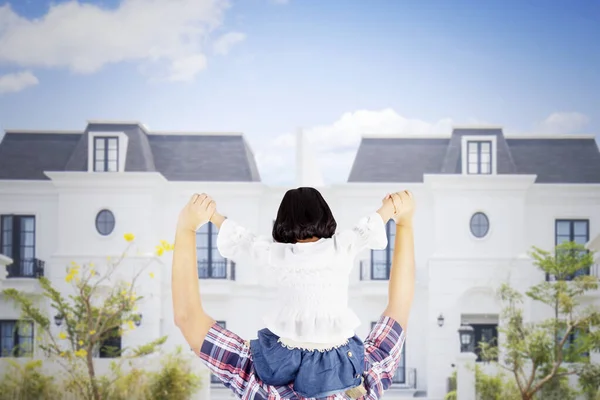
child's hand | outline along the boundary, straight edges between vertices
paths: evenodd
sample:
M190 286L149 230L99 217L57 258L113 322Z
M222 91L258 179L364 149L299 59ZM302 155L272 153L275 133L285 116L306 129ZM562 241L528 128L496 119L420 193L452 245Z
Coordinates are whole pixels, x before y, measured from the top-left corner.
M393 218L397 215L398 210L397 209L396 204L401 204L401 200L397 192L393 194L389 194L385 196L382 200L382 205L378 211L384 221L386 222Z
M396 211L394 217L393 217L398 225L405 225L409 226L412 225L412 219L414 214L415 208L415 203L414 198L411 192L407 190L402 192L396 193L389 198L394 202Z
M216 204L209 196L203 193L204 194L194 194L190 200L180 212L177 228L179 230L190 230L195 232L198 228L208 222L215 212L216 210Z

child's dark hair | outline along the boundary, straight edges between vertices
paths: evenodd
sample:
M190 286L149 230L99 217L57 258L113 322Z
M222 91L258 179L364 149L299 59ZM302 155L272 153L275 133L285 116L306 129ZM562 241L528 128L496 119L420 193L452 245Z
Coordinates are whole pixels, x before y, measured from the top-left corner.
M281 243L295 243L315 237L320 239L325 238L331 238L336 231L337 225L330 208L318 190L310 187L300 187L300 188L288 190L284 196L280 205L275 222L273 226L272 235L275 241Z

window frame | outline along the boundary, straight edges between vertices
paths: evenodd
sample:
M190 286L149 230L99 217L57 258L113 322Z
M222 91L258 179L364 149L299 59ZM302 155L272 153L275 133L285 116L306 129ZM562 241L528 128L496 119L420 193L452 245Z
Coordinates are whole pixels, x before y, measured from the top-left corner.
M493 145L492 140L471 139L467 139L466 146L466 161L467 169L466 173L469 175L491 175L493 170ZM482 161L483 149L482 151L483 144L489 144L489 163L483 163ZM476 162L471 162L471 153L469 148L471 144L477 145ZM482 172L482 166L485 164L489 164L489 172ZM477 172L471 172L470 165L476 164L477 168Z
M470 219L469 222L469 231L472 237L476 239L477 240L482 240L489 236L491 228L490 218L489 217L485 212L481 211L477 211L472 214ZM484 235L480 236L476 235L473 231L473 219L478 215L482 215L485 219L487 223L487 228Z
M119 172L119 136L93 136L93 171L96 172ZM109 160L109 143L112 139L116 141L116 159L114 160ZM104 146L102 159L98 159L98 142L102 140ZM115 171L110 171L107 167L114 161L115 165ZM103 165L102 169L98 169L97 165L99 161L102 161Z
M479 175L483 176L496 175L497 173L498 162L497 151L498 146L497 145L498 140L497 135L493 134L492 135L476 134L467 134L461 136L461 148L459 161L459 165L461 169L461 174L475 176ZM477 145L477 173L469 173L469 144L474 142L479 143L490 143L490 158L489 162L490 168L489 173L481 173L481 154L486 154L481 152L481 145Z
M96 214L95 221L95 225L96 233L102 237L107 237L114 233L116 226L116 217L113 211L107 208L101 208ZM104 212L108 212L111 215L113 220L112 229L107 233L102 233L98 227L99 219L100 215Z
M119 333L120 327L116 327L111 330L116 331L117 335L108 338L100 342L94 352L94 358L111 359L120 358L120 353L123 349L123 337ZM105 347L110 347L117 348L118 355L114 356ZM118 340L118 345L116 344Z
M575 223L580 222L585 222L586 226L585 243L589 242L590 238L590 220L583 218L556 218L554 226L554 241L555 249L559 244L559 236L565 236L558 234L558 227L560 223L569 223L569 242L575 242L575 237L580 235L575 235ZM589 275L591 271L588 268L578 271L566 281L571 281L574 277L581 276ZM550 282L550 275L546 272L546 280Z
M8 277L35 277L36 275L37 226L36 216L31 214L2 214L0 217L0 253L5 255L13 260L13 263L7 267ZM23 232L21 228L21 221L30 218L33 222L33 246L23 246L22 241ZM10 229L10 234L11 242L9 245L11 250L11 254L4 254L4 234L6 231L4 228L5 220L9 218L12 219ZM21 255L23 248L32 248L32 255L31 259L23 258ZM26 268L25 262L31 261L31 272L25 272Z
M389 280L390 276L391 267L393 259L393 255L395 242L395 235L396 225L393 219L391 219L385 224L386 234L387 239L388 243L385 249L377 250L371 250L370 266L371 268L371 280L380 280L382 281ZM376 265L382 264L382 262L375 262L375 254L381 254L382 251L385 256L385 261L383 261L385 269L385 277L376 277L375 270L376 272Z
M197 261L196 259L199 279L221 279L226 280L228 279L235 280L235 263L226 258L221 256L217 247L216 242L218 234L218 228L211 221L196 231L196 243ZM222 263L222 274L218 274L219 269L216 264L217 262ZM202 251L206 251L207 255L206 259L200 259ZM213 258L214 252L219 255L217 260ZM204 232L201 229L205 226L208 231ZM229 266L231 266L231 271L227 271Z
M564 352L568 352L570 347L575 345L579 337L582 333L589 334L589 329L582 329L574 328L569 334L569 336L565 343L563 347L563 355L565 355ZM589 359L590 357L590 352L582 352L579 356L580 358ZM573 362L571 358L566 357L565 362L570 363L568 362ZM559 335L559 340L562 340L563 335Z
M0 319L0 358L17 358L32 357L34 353L35 347L35 325L32 321L28 320L8 319ZM13 345L10 355L4 355L3 350L2 352L4 336L2 334L2 325L6 323L10 323L14 324L12 342L13 340ZM31 339L31 352L29 353L22 352L20 349L20 338L27 338L19 334L19 325L24 323L29 323L31 331L31 336L26 336Z
M481 351L479 347L479 343L483 340L479 340L477 339L482 339L483 335L483 329L493 328L493 340L495 340L495 345L498 345L498 329L499 325L496 323L473 323L470 324L473 328L474 351L477 356L476 362L484 362L481 357ZM494 360L497 361L497 358Z

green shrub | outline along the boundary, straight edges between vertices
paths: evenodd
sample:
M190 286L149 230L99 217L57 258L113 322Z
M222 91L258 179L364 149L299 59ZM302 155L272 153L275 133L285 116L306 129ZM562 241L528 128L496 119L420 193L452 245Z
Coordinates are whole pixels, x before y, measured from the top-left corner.
M521 399L519 391L514 381L508 377L501 373L494 375L488 375L483 372L478 364L475 368L476 392L477 400L517 400ZM457 375L455 370L449 380L449 392L445 395L445 400L457 400Z
M180 348L176 352L165 355L159 370L155 372L150 372L130 365L130 369L125 373L119 363L111 364L111 373L107 376L100 378L99 383L103 399L118 400L188 400L201 386L200 377L192 372L190 361L183 357Z
M0 379L0 400L29 400L33 399L40 400L60 400L61 396L53 377L47 376L41 372L42 360L34 360L21 363L16 360L6 360L8 367Z
M188 400L201 386L201 381L200 377L192 372L191 364L189 360L182 357L180 348L175 353L167 356L163 363L160 371L152 374L150 381L150 400Z

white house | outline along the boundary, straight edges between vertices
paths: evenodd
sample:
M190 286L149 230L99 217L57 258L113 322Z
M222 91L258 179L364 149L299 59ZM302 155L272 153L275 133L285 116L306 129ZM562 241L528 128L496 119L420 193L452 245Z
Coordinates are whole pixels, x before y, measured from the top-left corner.
M505 280L521 289L546 278L533 267L527 253L532 245L548 249L565 239L585 243L600 234L600 153L593 136L507 137L499 127L456 127L449 137L363 137L347 183L319 187L333 209L340 228L351 227L360 217L375 210L385 193L401 189L411 189L419 202L415 218L417 289L402 365L386 398L419 397L442 400L459 350L457 330L463 321L474 326L477 341L497 337L499 307L493 291ZM139 123L111 122L90 122L83 132L48 132L8 130L0 146L0 213L1 217L0 264L8 264L6 277L0 274L0 289L12 287L39 294L36 277L43 273L67 291L65 266L72 261L101 263L107 256L119 254L124 249L123 233L135 233L139 247L152 250L156 241L173 238L177 214L192 193L200 191L211 193L223 213L261 234L269 234L279 202L286 188L266 186L261 182L251 149L241 134L152 132ZM216 252L215 228L208 224L198 234L198 264L203 299L210 315L243 337L252 338L261 327L262 310L277 298L264 289L253 265L227 261ZM169 335L168 347L185 344L174 324L171 306L169 258L164 256L149 267L156 278L144 274L139 283L146 298L141 308L142 325L120 338L122 347ZM382 251L366 251L358 257L351 285L351 304L364 323L357 332L364 337L385 306L392 248ZM15 343L32 343L34 336L30 329L19 332L12 329L20 314L12 305L0 299L0 349L8 357ZM319 179L299 136L298 157L298 185L316 185ZM229 392L217 384L205 386L198 398L230 398ZM132 257L132 268L154 257L143 252ZM544 311L527 304L528 318L542 318ZM592 293L586 301L599 301L600 293ZM102 369L108 361L99 354L98 364ZM393 228L389 226L390 243L393 247ZM598 275L597 265L589 273Z

